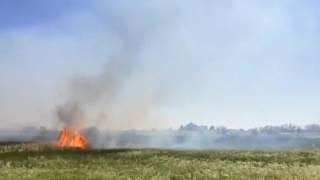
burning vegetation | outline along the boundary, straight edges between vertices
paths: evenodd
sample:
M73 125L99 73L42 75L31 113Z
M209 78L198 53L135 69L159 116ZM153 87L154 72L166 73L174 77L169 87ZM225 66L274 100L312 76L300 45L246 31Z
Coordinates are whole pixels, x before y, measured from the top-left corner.
M77 103L68 103L57 107L57 113L59 120L59 122L63 123L64 127L62 131L60 133L58 145L59 148L66 148L87 149L89 148L88 141L86 137L82 135L81 134L77 125L79 122L83 122L84 116L82 109L81 109Z
M61 133L59 137L59 140L58 147L65 148L72 148L83 149L88 149L89 147L87 140L84 136L82 136L78 130L74 129L72 129L64 128Z

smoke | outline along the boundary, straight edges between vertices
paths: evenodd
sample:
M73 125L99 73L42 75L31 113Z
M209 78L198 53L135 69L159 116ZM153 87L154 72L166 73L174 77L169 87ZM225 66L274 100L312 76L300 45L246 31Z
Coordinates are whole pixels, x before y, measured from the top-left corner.
M57 7L50 11L52 18L26 22L0 32L0 87L0 118L1 127L18 128L17 123L21 126L33 125L53 127L56 122L63 126L98 127L102 129L143 129L176 127L189 121L205 124L225 125L231 127L238 128L290 122L296 124L317 122L319 91L318 82L318 26L316 6L311 3L296 1L267 1L269 2L187 0L183 2L170 0L133 2L126 0L114 1L95 0L87 5L70 10ZM40 12L48 12L42 7Z
M72 126L76 125L101 127L114 129L151 128L163 123L161 120L161 105L165 104L172 95L171 88L167 76L162 68L168 68L168 60L162 59L164 66L154 67L154 61L159 61L159 57L153 57L154 51L159 44L158 37L162 35L162 30L167 28L167 23L168 17L163 17L163 11L152 11L157 9L153 3L145 3L148 9L144 10L136 6L132 9L117 3L111 2L97 1L95 5L97 17L88 16L93 19L93 26L97 24L99 28L94 28L93 33L94 38L104 39L101 41L94 41L95 52L99 52L99 58L105 59L103 68L99 68L100 73L88 75L78 74L73 76L67 83L68 87L64 95L65 99L62 104L57 106L58 122L66 126ZM81 34L81 38L88 38L88 34ZM76 23L75 27L82 26ZM113 23L111 25L105 22ZM88 30L92 30L90 26Z
M108 63L106 70L100 74L96 76L90 77L77 76L70 82L68 96L69 96L65 104L57 107L57 112L59 121L67 126L71 126L75 124L81 124L85 123L84 112L82 109L88 106L94 106L98 101L102 99L106 99L108 104L112 104L115 97L121 90L121 86L126 78L125 77L129 70L129 66L121 63L122 62L113 60Z
M57 115L60 122L61 123L68 127L73 128L77 128L81 127L81 122L84 122L85 118L83 111L82 111L77 103L68 103L70 104L66 104L59 106L57 106Z
M170 113L176 119L185 120L196 119L199 123L203 118L208 122L214 120L242 126L253 124L260 119L264 119L265 112L277 112L277 105L268 107L262 102L268 102L270 98L263 98L269 95L273 97L282 94L285 89L282 85L287 83L287 74L292 72L286 68L289 61L296 66L300 61L294 58L300 53L311 56L313 52L306 53L301 51L301 47L309 41L309 36L305 35L303 40L294 38L294 33L289 29L296 29L294 24L289 20L303 14L308 14L307 19L313 23L312 15L301 9L299 15L292 14L292 9L286 9L287 5L296 6L296 2L291 3L286 1L278 3L274 1L266 4L255 2L238 2L200 1L196 3L189 1L182 3L167 1L145 1L140 5L127 1L95 1L93 6L94 12L83 16L75 16L69 26L71 30L80 29L76 37L83 48L84 54L90 54L83 58L97 59L105 65L95 68L95 73L87 75L76 75L67 83L69 87L67 91L64 104L74 104L81 109L86 118L80 118L78 124L115 129L152 128L165 124L167 128L174 120L165 120L163 109L169 109L173 106L176 112ZM314 32L310 25L304 24L304 30ZM278 51L286 47L291 51ZM249 105L243 106L243 104L256 104L253 106ZM60 122L68 121L60 118ZM268 92L275 92L275 95ZM286 114L295 114L290 112Z
M166 93L165 88L159 86L160 84L156 85L155 80L148 74L142 72L139 66L139 61L135 58L135 54L127 50L127 46L124 51L119 55L112 56L107 62L101 72L95 75L81 75L73 76L67 85L66 99L63 104L57 106L58 122L68 127L76 126L85 127L89 125L97 127L101 125L111 128L121 129L121 127L142 127L150 118L153 108L165 101L164 93ZM135 124L139 126L131 126Z

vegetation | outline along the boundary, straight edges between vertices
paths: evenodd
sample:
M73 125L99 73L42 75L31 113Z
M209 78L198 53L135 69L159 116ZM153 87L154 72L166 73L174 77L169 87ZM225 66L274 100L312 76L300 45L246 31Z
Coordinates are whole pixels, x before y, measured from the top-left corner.
M0 146L0 179L71 179L148 179L216 179L245 180L251 179L272 180L277 179L281 180L304 179L304 180L319 179L320 175L320 152L316 151L227 151L216 151L211 150L205 151L160 150L145 149L141 150L137 149L87 150L89 151L69 150L59 150L51 146L46 146L15 144L4 144Z

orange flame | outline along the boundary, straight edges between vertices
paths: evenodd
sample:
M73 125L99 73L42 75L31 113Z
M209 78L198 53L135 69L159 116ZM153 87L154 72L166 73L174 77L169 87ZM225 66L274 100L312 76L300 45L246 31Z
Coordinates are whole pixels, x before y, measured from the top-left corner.
M89 146L87 142L87 139L79 133L80 132L74 129L70 129L64 128L61 133L59 138L59 142L58 146L62 148L71 148L88 149L89 147Z

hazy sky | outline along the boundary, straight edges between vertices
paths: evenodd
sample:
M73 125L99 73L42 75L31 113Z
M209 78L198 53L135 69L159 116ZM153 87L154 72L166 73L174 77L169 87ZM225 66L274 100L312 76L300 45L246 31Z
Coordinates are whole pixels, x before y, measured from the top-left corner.
M68 88L73 78L78 76L95 77L108 69L108 62L124 58L133 65L125 82L113 103L106 103L108 99L93 104L88 112L88 124L111 129L152 128L174 128L191 121L198 124L213 125L223 125L236 128L246 128L270 124L275 125L290 123L301 125L320 122L320 17L318 1L282 0L259 1L249 0L230 0L226 1L214 0L144 0L140 1L122 0L115 1L101 0L0 0L0 128L19 128L25 126L53 126L56 120L55 107L66 101L70 95ZM135 106L151 106L147 117L134 116L141 110ZM106 118L103 112L110 114ZM99 121L91 120L98 117Z

